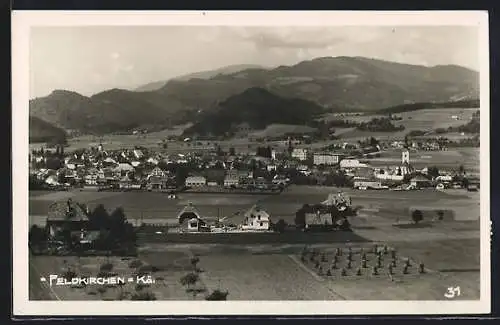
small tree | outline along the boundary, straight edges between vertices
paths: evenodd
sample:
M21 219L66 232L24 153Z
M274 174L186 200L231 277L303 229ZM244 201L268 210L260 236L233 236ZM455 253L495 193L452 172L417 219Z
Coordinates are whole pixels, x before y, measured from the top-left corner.
M184 286L187 286L189 290L190 289L199 281L199 275L195 273L188 273L180 279L180 283Z
M45 231L37 225L32 225L29 231L29 244L32 248L37 247L38 247L42 244L47 240L47 236Z
M209 295L205 297L205 300L218 301L220 301L227 300L228 292L229 291L223 291L216 289L218 290L215 290Z
M197 272L198 270L197 264L198 264L200 260L199 257L195 256L193 257L192 257L190 261L194 271Z
M285 231L286 225L285 221L282 219L280 219L275 225L275 230L280 233L283 233Z
M422 211L421 211L417 209L412 212L412 220L413 220L415 224L417 224L421 221L423 220L423 215Z

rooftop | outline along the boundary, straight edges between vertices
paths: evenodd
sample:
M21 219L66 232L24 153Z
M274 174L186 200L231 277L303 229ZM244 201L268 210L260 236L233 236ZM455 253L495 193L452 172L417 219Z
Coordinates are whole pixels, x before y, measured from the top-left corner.
M52 203L49 207L48 216L48 220L70 220L74 221L81 220L88 220L87 213L75 202L70 199L66 201L59 201Z

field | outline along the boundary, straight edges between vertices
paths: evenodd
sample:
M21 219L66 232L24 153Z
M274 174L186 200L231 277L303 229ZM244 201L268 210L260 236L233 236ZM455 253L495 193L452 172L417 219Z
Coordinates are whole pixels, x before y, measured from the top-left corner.
M410 152L410 160L412 165L416 168L420 168L432 166L436 166L440 168L458 170L459 165L463 165L467 172L479 173L480 161L480 148L456 148L445 151L426 151ZM373 166L377 166L398 165L401 161L401 150L394 150L390 149L382 152L380 157L368 159L368 163Z
M279 195L231 195L180 193L178 199L168 199L166 194L151 192L92 192L76 191L43 193L39 195L31 194L29 208L32 223L44 222L49 206L54 200L64 200L71 198L75 201L86 203L91 209L102 203L110 212L117 207L123 207L128 218L137 222L142 219L151 223L167 223L174 222L181 209L190 202L206 217L220 217L227 216L235 223L242 222L242 214L253 205L257 203L269 212L274 220L283 219L289 223L293 223L296 211L305 203L312 204L325 200L330 193L336 193L339 189L332 187L291 186ZM396 215L401 219L408 218L408 208L415 205L436 207L442 209L453 207L467 211L479 211L479 193L473 194L463 191L456 192L422 191L407 192L379 191L373 192L344 189L345 193L351 196L355 206L381 209ZM470 218L478 218L476 214Z
M372 136L382 140L401 139L409 132L413 130L429 131L441 128L456 127L467 123L471 119L472 115L479 108L465 108L461 109L455 108L445 108L441 109L427 109L393 114L403 118L399 121L393 121L396 126L402 125L406 128L402 131L394 132L374 132L362 131L354 129L337 129L341 139L357 140ZM367 115L358 116L351 116L344 118L356 122L367 122L374 118L388 117L381 115ZM336 119L333 115L327 116L326 120ZM453 138L466 138L454 133ZM454 119L453 116L461 117L459 119Z
M398 269L391 280L383 267L378 275L371 275L368 267L361 276L354 275L355 266L343 277L338 268L332 276L319 275L314 265L302 262L300 258L304 245L292 239L286 243L264 244L233 243L219 244L167 244L155 239L141 241L139 259L144 263L159 268L151 275L158 280L147 289L163 300L181 300L204 299L205 294L215 289L228 290L230 300L343 300L386 300L429 299L442 300L448 287L460 285L461 295L455 299L479 299L479 194L464 191L436 192L422 191L400 192L378 191L374 192L347 190L355 205L361 207L358 216L351 218L354 235L363 240L345 238L342 242L328 240L307 245L327 254L330 262L336 248L370 249L375 243L397 249L398 256L411 258L413 267L407 275ZM189 200L205 215L216 215L218 207L225 214L243 210L257 201L275 218L282 218L292 223L295 212L302 204L320 202L337 189L323 187L291 186L279 196L272 195L260 197L239 195L229 196L182 194L179 200L169 200L159 193L107 193L97 192L31 193L29 207L39 213L58 195L64 198L72 196L74 200L87 202L92 205L102 203L109 209L122 205L130 219L142 210L144 216L156 213L156 221L175 222L175 215ZM106 288L99 291L95 288L48 287L37 279L51 273L61 274L69 264L79 275L96 275L101 264L112 262L115 274L127 277L136 272L129 265L130 259L125 260L115 257L80 257L47 257L30 257L30 294L33 299L105 299L116 299L126 292L135 293L135 283L128 284L121 288ZM455 210L455 218L435 222L425 217L420 227L409 224L411 208ZM199 256L200 280L196 288L198 294L194 295L179 283L179 279L190 271L189 258L194 255ZM415 268L421 262L425 263L426 274L419 274Z
M351 247L355 251L361 248L368 252L374 244L320 244L308 247L328 255L323 265L329 266L336 248L341 248L344 252L337 267L330 275L320 274L311 262L302 262L300 256L304 246L295 244L239 246L229 245L170 245L152 244L143 246L138 258L145 264L155 266L159 270L151 274L155 283L145 290L153 292L158 300L184 300L203 299L207 292L218 289L229 292L228 300L443 300L448 287L460 286L461 295L455 298L468 300L479 299L479 239L450 240L446 239L432 242L422 240L390 241L389 246L397 250L399 261L391 280L387 273L385 262L377 275L371 274L371 266L374 262L373 255L368 255L368 265L359 276L355 272L359 265L359 256L354 257L353 267L343 276L340 270L345 264L347 248ZM55 286L48 288L46 283L41 285L37 277L49 274L62 274L68 265L80 276L96 275L101 264L112 263L114 272L119 276L128 277L134 275L134 268L130 267L131 258L125 260L113 257L90 258L50 257L33 257L30 262L32 284L30 292L31 299L81 300L96 299L108 300L117 299L124 293L135 293L135 283L127 284L121 288L111 287L101 292L94 287L78 288ZM194 296L180 284L180 278L193 270L189 263L191 255L199 258L200 280L196 285L198 294ZM403 262L408 257L412 262L408 274L401 273ZM425 274L419 274L417 270L419 262L425 263ZM388 255L384 255L384 262L389 260Z
M438 128L447 128L451 126L455 127L467 123L478 108L448 109L427 109L395 114L402 117L402 121L394 121L395 125L405 125L405 130L397 132L374 132L362 131L351 128L336 128L336 134L340 136L341 141L349 140L354 142L372 136L382 140L402 139L410 130L432 130ZM69 139L67 151L95 146L102 142L105 148L111 150L115 149L132 148L136 146L143 146L149 148L161 149L160 144L169 136L179 136L188 125L183 125L173 129L137 135L106 135L101 137L95 136L82 136ZM239 153L254 149L261 144L246 138L239 138L220 142L221 148L227 151L229 147L234 147ZM266 130L254 131L255 135L277 136L287 132L305 128L303 126L277 125L270 125ZM174 142L169 142L167 152L183 152L191 149L183 143ZM350 116L346 118L358 122L368 121L375 117L383 117L379 115L364 115L360 116ZM451 138L456 139L465 138L459 134L449 134ZM271 142L267 144L277 148L283 145L277 142ZM31 143L30 149L39 148L41 144ZM334 118L333 114L325 116L326 120ZM461 119L453 119L452 116L459 116ZM320 145L314 143L315 147Z

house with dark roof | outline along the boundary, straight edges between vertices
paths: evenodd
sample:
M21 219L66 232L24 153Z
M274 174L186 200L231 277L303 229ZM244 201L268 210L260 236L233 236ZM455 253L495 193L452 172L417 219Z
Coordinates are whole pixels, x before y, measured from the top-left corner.
M411 186L418 189L419 188L431 187L432 185L432 181L422 175L416 175L416 176L410 179L410 186Z
M46 223L49 230L49 234L53 237L65 231L73 232L74 231L80 231L88 228L89 219L88 218L88 211L84 210L84 208L70 199L66 201L59 201L52 203L49 207Z

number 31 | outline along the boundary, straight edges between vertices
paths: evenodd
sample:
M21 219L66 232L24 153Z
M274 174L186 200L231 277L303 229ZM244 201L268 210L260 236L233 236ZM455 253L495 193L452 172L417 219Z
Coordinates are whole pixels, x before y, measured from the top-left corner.
M446 293L444 295L445 297L450 299L453 298L457 297L461 295L460 287L456 286L458 287L448 287Z

